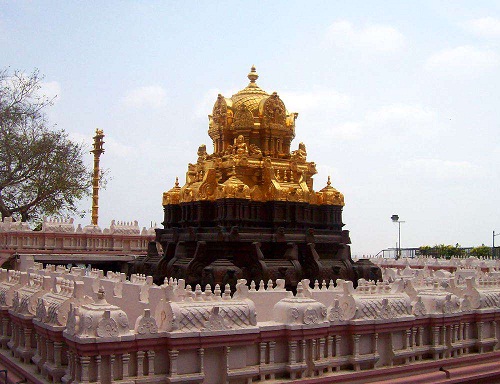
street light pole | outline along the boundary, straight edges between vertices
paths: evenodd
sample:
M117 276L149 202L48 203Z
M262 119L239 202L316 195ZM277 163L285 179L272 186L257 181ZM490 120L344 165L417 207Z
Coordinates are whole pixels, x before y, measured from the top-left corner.
M401 256L401 223L405 223L405 221L400 221L398 215L393 215L392 214L391 219L394 223L398 223L398 242L396 259L400 258Z

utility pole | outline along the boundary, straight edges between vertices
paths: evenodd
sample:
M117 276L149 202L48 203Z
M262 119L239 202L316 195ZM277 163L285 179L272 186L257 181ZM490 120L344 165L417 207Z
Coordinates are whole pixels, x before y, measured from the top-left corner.
M96 129L96 135L93 137L94 141L93 146L93 150L89 152L94 154L94 159L93 178L92 182L93 186L92 205L92 224L96 226L98 225L98 212L99 186L100 170L99 166L100 158L101 154L104 153L103 145L104 143L103 139L104 135L102 130Z

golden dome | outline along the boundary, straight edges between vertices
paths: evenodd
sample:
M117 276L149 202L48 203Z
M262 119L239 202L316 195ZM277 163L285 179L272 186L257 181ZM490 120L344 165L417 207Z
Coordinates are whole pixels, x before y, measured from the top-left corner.
M327 186L326 186L317 193L318 203L325 205L337 205L344 206L344 198L343 194L331 186L330 176L328 176Z
M163 205L168 204L179 204L180 200L180 196L181 188L179 185L178 179L176 176L175 184L173 188L172 188L168 191L163 193Z
M248 110L252 112L255 117L259 116L258 115L259 105L263 99L267 99L270 95L259 87L256 83L258 77L255 66L252 66L251 70L247 77L250 81L249 85L238 92L231 97L233 111L237 110L243 106Z

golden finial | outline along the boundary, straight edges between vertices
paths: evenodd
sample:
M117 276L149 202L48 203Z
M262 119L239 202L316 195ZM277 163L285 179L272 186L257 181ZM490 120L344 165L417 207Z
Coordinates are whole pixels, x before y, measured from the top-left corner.
M176 177L175 183L175 187L178 188L179 186L178 177Z
M256 71L256 69L254 65L252 65L251 70L247 77L250 81L251 84L255 84L256 81L259 77Z
M328 176L327 185L327 186L331 186L331 183L330 176Z

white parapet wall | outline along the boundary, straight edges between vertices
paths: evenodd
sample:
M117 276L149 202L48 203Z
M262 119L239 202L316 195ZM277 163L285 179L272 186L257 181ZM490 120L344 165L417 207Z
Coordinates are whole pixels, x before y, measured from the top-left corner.
M35 263L26 272L0 269L0 344L4 351L0 355L0 364L14 369L19 377L30 377L30 382L99 383L123 382L146 383L241 383L295 380L321 382L369 382L393 377L394 381L425 373L429 379L420 377L419 382L436 382L447 374L440 367L460 366L459 374L483 364L495 363L489 371L489 377L500 377L499 353L500 280L496 267L460 269L455 272L425 268L384 268L384 276L391 276L390 281L376 283L360 280L355 289L351 281L323 282L300 281L295 295L285 290L283 281L250 283L240 279L235 293L231 297L229 287L186 287L184 280L168 280L161 286L154 285L150 276L133 275L128 280L124 274L85 269L48 266Z

